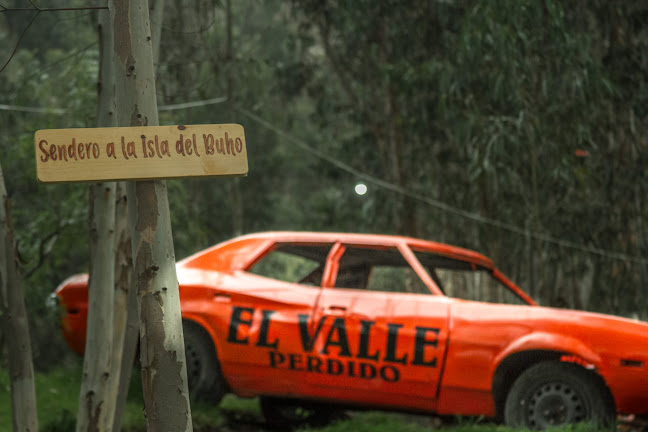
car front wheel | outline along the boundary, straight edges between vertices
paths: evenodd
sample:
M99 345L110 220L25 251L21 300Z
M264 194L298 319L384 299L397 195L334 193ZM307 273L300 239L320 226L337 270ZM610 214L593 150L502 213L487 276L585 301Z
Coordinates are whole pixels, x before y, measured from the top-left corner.
M188 385L190 394L194 399L206 401L216 404L220 402L226 391L226 385L222 375L215 348L211 339L204 329L197 324L191 322L183 321L183 327Z
M535 430L543 430L548 428L577 423L588 423L606 426L613 423L615 415L614 403L602 381L591 372L575 364L555 362L543 362L532 366L522 373L514 383L506 399L504 417L506 424L515 427L524 427Z

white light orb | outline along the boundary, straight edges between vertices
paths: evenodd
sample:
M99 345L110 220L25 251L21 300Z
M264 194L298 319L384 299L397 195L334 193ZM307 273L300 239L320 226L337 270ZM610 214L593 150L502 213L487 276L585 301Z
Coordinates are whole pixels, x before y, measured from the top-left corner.
M358 195L362 195L366 194L368 189L366 185L362 183L358 183L355 187L355 193Z

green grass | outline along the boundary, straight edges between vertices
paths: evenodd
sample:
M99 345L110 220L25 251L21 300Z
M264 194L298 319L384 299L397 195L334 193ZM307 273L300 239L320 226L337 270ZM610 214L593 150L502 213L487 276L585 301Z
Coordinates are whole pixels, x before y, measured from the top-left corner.
M59 421L67 415L77 412L74 408L78 403L79 375L71 370L58 369L46 374L37 374L35 378L37 391L37 405L39 412L39 423L41 431L46 429L42 426L47 422ZM7 370L3 369L0 373L0 432L8 432L12 431L11 412L11 401L9 376Z
M55 369L47 373L37 373L35 379L39 425L41 432L66 432L74 429L76 415L78 407L81 373L81 360L72 365ZM193 422L197 430L215 427L219 428L229 422L235 421L239 417L249 423L249 418L254 418L260 420L261 416L256 399L241 399L228 395L218 407L196 402L191 404ZM133 376L123 417L123 430L130 432L146 431L143 407L143 398L139 373L135 371ZM7 369L0 369L0 432L12 432L10 383Z
M66 432L73 431L77 412L81 372L80 359L79 363L55 369L47 373L37 373L35 379L36 385L40 432ZM428 432L432 430L442 430L446 432L514 432L514 429L473 419L459 419L451 426L440 427L437 420L431 417L389 413L376 411L350 413L350 418L325 427L317 428L303 428L298 432ZM218 407L196 402L191 403L192 417L195 432L239 431L244 432L262 432L271 431L264 425L257 399L241 399L228 394ZM129 432L146 432L143 408L143 400L138 371L133 376L123 420L123 430ZM0 432L11 432L11 399L8 372L4 369L0 369ZM553 432L589 432L593 430L585 425L557 429Z
M53 432L64 431L69 427L74 427L79 400L79 396L81 372L81 362L72 365L59 367L47 373L36 373L35 380L39 426L40 432ZM12 428L11 417L11 401L9 377L6 369L1 369L0 374L0 432L11 432ZM141 424L144 425L142 410L137 403L129 398L124 416L132 424L136 424L141 417Z
M419 416L382 412L367 412L353 415L351 419L321 428L313 429L303 429L299 432L313 431L322 432L427 432L434 430L449 432L521 432L527 430L515 429L475 419L456 419L453 425L440 425L434 418L427 416ZM577 425L556 429L551 429L546 432L593 432L592 428L587 425Z

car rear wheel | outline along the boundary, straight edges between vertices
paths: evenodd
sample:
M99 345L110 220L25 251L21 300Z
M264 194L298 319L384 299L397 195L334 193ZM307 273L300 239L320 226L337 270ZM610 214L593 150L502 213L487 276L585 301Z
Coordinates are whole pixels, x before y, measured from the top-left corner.
M188 384L190 394L194 399L206 401L216 404L220 402L226 391L226 385L222 375L215 348L211 339L205 330L197 324L191 322L183 321L183 327Z
M614 403L602 381L591 372L575 364L555 362L542 362L531 367L522 373L514 383L506 399L504 417L506 424L515 427L525 427L536 430L576 423L590 423L605 426L613 423L615 415Z
M260 397L260 403L261 411L267 423L276 428L289 429L305 425L310 426L323 426L336 420L343 419L345 415L344 411L338 408L322 404L304 402L297 400L284 398L266 397Z

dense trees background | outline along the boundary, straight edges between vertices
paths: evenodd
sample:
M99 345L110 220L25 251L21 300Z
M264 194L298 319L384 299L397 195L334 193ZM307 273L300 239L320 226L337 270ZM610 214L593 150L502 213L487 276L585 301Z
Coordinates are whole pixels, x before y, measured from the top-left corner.
M176 255L182 257L241 232L282 229L399 233L452 243L485 253L544 305L564 306L648 318L648 252L646 219L648 99L648 5L639 1L609 2L603 0L407 1L238 0L232 3L231 44L226 25L226 3L218 0L166 0L157 83L160 124L241 123L245 128L251 174L243 179L197 179L168 182ZM93 127L96 123L97 44L95 30L96 11L41 12L17 11L0 13L0 64L9 60L18 41L18 49L0 75L0 154L13 209L37 367L43 368L66 354L64 344L43 344L59 337L54 313L44 306L49 293L69 274L88 270L88 185L43 185L36 182L32 133L45 128ZM88 6L82 0L49 0L46 7ZM2 0L4 8L31 8L27 0ZM359 180L369 185L368 194L359 197L352 189Z

